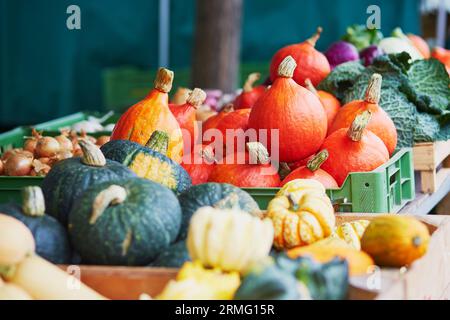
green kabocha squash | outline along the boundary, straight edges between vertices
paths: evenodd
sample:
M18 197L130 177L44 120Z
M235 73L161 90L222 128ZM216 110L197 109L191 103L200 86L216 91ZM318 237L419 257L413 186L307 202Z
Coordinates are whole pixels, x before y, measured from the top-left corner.
M149 266L154 267L178 268L179 268L186 262L191 260L189 253L187 249L186 241L184 239L173 244L166 250L159 255Z
M71 263L71 250L66 229L54 218L45 214L45 203L41 188L36 186L24 188L22 192L23 201L22 206L15 204L6 204L0 205L0 212L7 215L15 218L23 223L29 228L35 239L36 247L36 253L45 259L56 264L66 264Z
M73 205L81 194L91 185L115 179L123 179L136 176L133 172L118 162L106 160L99 148L91 142L86 140L80 140L79 143L83 153L83 157L63 160L55 164L45 178L42 185L42 189L44 193L47 213L54 217L66 227L68 220L68 215Z
M229 184L211 183L202 184L193 186L188 190L180 195L179 199L183 214L182 223L178 239L186 239L190 220L192 216L199 208L207 206L222 209L230 209L234 208L242 210L258 216L260 212L258 205L252 197L246 192L239 188Z
M114 140L103 145L101 149L106 158L119 162L128 167L140 177L154 181L159 183L178 193L185 191L192 185L190 176L182 166L166 156L169 138L166 132L159 131L155 131L151 136L146 146L143 146L138 143L127 140Z
M81 256L83 263L105 265L117 265L140 266L148 265L153 261L173 243L178 235L181 222L181 209L175 194L169 189L157 183L141 178L132 178L106 182L95 185L85 191L74 206L69 216L69 234L74 248Z

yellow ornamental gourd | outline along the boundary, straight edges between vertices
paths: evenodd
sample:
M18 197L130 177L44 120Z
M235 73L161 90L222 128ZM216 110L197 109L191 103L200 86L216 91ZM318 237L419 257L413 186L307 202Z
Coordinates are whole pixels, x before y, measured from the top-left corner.
M361 244L360 240L370 222L371 221L365 220L357 220L343 223L337 227L334 236L338 237L346 241L350 245L357 250L361 250Z
M205 300L231 300L240 284L240 276L238 272L224 273L219 269L205 269L200 261L185 263L178 273L176 280L169 282L161 294L157 298L161 300L196 300L200 299Z
M296 179L286 184L269 204L267 210L267 216L272 220L274 227L274 244L277 249L287 249L295 247L308 245L327 237L331 235L335 225L335 221L334 210L330 200L325 192L325 188L318 182L314 180L304 179Z
M187 245L192 260L198 260L206 267L218 268L224 271L231 271L244 272L250 265L267 257L271 249L274 236L272 222L268 219L262 220L243 211L235 209L217 209L210 207L204 207L197 210L191 218L188 234Z

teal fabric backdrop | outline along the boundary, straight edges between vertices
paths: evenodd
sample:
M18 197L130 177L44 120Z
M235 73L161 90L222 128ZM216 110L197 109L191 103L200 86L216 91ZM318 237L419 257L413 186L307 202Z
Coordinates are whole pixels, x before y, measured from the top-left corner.
M0 0L0 126L36 123L82 110L100 110L102 106L102 71L106 68L127 65L142 68L157 68L158 0ZM310 36L318 25L322 25L325 31L318 45L318 49L324 49L344 32L347 25L355 23L363 23L367 20L366 8L373 3L381 7L382 31L388 32L397 25L410 32L419 32L419 0L306 0L302 1L286 0L271 1L267 0L244 0L244 16L242 34L242 62L268 61L275 50L283 45L302 40ZM171 0L171 39L170 62L172 68L189 67L191 61L195 6L195 0ZM80 5L82 29L73 31L66 29L66 8L72 4Z

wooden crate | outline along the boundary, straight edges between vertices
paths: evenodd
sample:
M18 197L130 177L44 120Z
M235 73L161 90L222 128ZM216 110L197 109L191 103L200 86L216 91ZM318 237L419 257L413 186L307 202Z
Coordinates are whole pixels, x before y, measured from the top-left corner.
M420 171L421 181L421 191L424 193L432 193L436 192L444 181L450 176L450 140L442 141L416 144L413 149L414 169L416 171Z
M368 289L367 285L371 280L372 274L364 277L352 278L349 299L435 299L450 298L450 217L442 216L416 217L424 222L432 233L432 237L427 254L415 262L406 273L400 273L398 269L380 270L381 289ZM129 267L85 266L80 266L81 281L96 290L103 295L111 299L138 299L142 293L155 297L171 279L176 278L177 269ZM362 219L373 219L376 214L337 214L337 224L347 221Z

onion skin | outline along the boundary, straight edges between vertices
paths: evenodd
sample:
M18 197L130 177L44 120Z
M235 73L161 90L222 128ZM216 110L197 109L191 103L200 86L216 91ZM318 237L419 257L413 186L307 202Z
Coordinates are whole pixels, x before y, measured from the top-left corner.
M32 159L33 158L33 154L31 152L18 148L14 149L7 150L2 156L1 159L2 160L5 162L12 156L17 155L22 155Z
M32 159L23 155L15 155L8 158L4 165L4 169L7 176L25 176L29 175L32 169Z
M33 137L34 138L29 138L24 142L24 146L23 149L30 152L34 154L36 147L37 143L37 139Z
M60 145L60 150L63 151L73 151L73 145L71 141L66 135L62 134L54 138L56 139Z
M59 143L55 138L51 137L43 137L38 140L36 147L36 151L35 152L37 157L41 158L42 157L52 157L56 155L61 149L61 147Z

